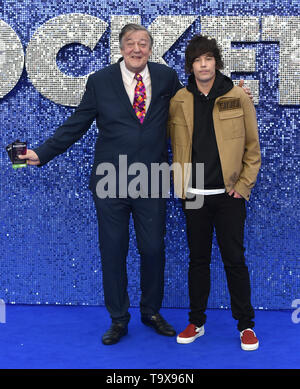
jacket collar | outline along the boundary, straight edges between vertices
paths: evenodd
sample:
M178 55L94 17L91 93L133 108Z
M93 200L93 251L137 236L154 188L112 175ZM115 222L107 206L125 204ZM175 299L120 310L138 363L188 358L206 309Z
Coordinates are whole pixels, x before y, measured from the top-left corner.
M181 104L185 119L188 128L188 132L190 137L191 140L193 136L194 122L194 98L193 93L189 92L186 88L182 88L173 98L173 101L175 101Z
M187 90L187 88L184 88L177 92L177 94L173 97L172 101L176 102L181 104L184 115L185 121L188 128L188 132L191 140L192 140L194 127L194 97L193 93ZM215 107L217 105L218 101L222 99L235 98L236 96L234 92L234 88L233 88L223 95L216 98L215 103Z

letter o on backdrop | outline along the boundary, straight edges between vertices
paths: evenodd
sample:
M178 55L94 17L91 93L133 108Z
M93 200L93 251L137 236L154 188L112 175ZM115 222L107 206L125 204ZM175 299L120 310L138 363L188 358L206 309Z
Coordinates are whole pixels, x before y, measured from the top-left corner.
M0 98L4 97L7 94L13 89L19 80L21 76L24 66L24 53L22 44L19 38L14 30L6 23L0 19Z

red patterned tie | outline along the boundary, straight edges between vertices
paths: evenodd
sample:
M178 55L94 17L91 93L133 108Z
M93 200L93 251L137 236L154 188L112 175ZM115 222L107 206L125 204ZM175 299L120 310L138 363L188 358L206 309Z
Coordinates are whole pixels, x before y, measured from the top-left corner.
M135 88L134 97L133 107L139 120L140 120L140 123L143 123L145 117L146 111L145 107L146 97L146 93L145 86L142 80L142 76L139 74L135 74L134 78L137 80L137 84Z

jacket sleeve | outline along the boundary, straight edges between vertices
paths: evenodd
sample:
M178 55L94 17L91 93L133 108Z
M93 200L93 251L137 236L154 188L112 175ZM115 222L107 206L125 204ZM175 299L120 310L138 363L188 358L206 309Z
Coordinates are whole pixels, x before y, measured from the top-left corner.
M34 150L39 157L41 164L37 166L43 166L55 157L66 151L67 149L84 135L90 127L93 121L97 115L96 102L94 87L91 76L90 75L87 81L86 88L81 101L79 105L74 112L56 131L53 136L49 138L40 146L35 149Z
M245 147L244 154L242 162L243 166L239 177L234 187L235 190L242 195L245 199L249 200L251 189L254 187L261 164L261 157L258 133L257 121L256 116L256 112L253 103L247 95L243 91L241 98L241 100L244 112L245 132Z

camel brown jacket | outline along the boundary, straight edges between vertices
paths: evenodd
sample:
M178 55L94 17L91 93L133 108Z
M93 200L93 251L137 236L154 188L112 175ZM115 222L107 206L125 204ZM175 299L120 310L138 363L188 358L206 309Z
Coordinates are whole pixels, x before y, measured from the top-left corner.
M252 101L240 87L234 86L230 91L215 100L213 111L213 120L216 139L225 187L227 193L233 189L249 201L251 190L255 184L258 172L261 165L261 157L256 116L255 108ZM180 198L185 198L191 172L192 150L192 143L194 127L194 95L185 88L179 90L171 100L169 114L168 128L171 139L173 158L174 188L176 195Z

